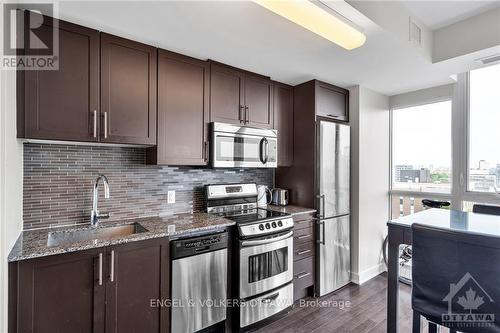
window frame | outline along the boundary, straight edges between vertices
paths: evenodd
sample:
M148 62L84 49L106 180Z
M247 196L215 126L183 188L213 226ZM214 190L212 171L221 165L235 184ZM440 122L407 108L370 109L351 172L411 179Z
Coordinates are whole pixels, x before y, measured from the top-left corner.
M468 201L500 205L500 193L473 191L469 187L470 168L469 170L470 162L470 142L471 138L470 131L470 116L471 112L470 107L470 72L460 74L457 84L465 89L461 102L462 106L461 111L461 116L465 124L465 138L466 142L462 143L465 147L465 157L462 162L463 170L461 170L463 177L462 191L460 201L460 206L464 201ZM459 96L455 97L459 99Z
M429 192L415 191L400 189L393 189L393 125L394 111L398 112L398 110L431 104L449 101L451 102L451 106L452 120L453 118L453 100L452 96L441 96L437 97L425 98L417 102L397 105L398 106L391 106L389 118L390 124L390 137L389 162L390 168L389 183L390 195L406 195L419 197L426 196L448 200L450 200L453 192L453 177L454 173L453 162L453 126L451 129L451 140L452 144L451 149L452 156L451 161L451 172L452 180L450 184L450 193L443 193Z
M464 202L476 202L500 205L500 193L469 191L469 182L470 124L470 73L468 72L456 75L456 82L453 86L453 93L449 96L443 96L423 98L417 102L405 104L400 104L390 107L389 128L390 126L389 179L389 216L391 216L392 208L392 204L391 195L398 195L416 197L427 197L451 201L451 209L462 210ZM452 142L451 153L452 160L451 167L452 178L451 185L451 190L450 194L401 190L395 190L392 188L393 182L393 112L403 108L434 103L443 101L451 101L451 144Z

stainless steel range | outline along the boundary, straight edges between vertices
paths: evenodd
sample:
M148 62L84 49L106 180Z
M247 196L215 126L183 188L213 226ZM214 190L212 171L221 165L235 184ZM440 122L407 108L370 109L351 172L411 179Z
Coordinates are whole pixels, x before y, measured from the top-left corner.
M236 263L238 267L235 279L238 283L239 313L239 330L246 330L256 326L260 322L286 310L293 304L293 220L291 215L285 213L270 211L257 207L257 184L228 184L226 185L210 185L206 187L207 212L221 215L236 222L237 236L235 249L238 253Z

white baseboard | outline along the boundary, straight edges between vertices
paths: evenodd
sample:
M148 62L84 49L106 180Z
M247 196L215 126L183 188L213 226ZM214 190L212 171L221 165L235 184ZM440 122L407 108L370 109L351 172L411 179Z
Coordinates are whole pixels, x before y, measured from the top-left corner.
M386 271L386 267L384 263L380 263L380 264L374 266L368 269L363 271L360 273L355 272L351 272L351 281L356 284L360 285L368 281L377 276L383 272Z

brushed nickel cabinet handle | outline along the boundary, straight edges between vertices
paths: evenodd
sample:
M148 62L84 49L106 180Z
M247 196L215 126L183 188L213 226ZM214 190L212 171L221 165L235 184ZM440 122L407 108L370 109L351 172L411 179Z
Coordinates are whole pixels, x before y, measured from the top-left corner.
M239 119L240 123L244 121L244 118L242 116L242 111L244 110L244 106L242 105L240 105L239 112Z
M301 279L310 275L312 274L309 272L305 272L303 273L298 274L295 276L297 279Z
M96 138L97 136L97 112L95 109L93 112L93 137Z
M103 265L103 254L101 253L99 253L99 284L101 287L103 280L103 275L102 271Z
M312 236L309 234L307 235L298 236L297 239L299 240L307 238L309 238Z
M249 108L246 104L245 107L245 124L249 123Z
M114 259L115 255L114 254L114 250L111 251L111 256L110 273L110 281L113 282L114 280Z
M108 124L107 115L107 111L105 111L104 114L104 137L106 140L108 136L107 129L108 125L107 122Z
M301 251L299 251L297 253L298 255L302 255L310 252L312 251L309 249Z
M204 146L204 156L205 162L207 162L209 158L209 142L207 141L205 141Z

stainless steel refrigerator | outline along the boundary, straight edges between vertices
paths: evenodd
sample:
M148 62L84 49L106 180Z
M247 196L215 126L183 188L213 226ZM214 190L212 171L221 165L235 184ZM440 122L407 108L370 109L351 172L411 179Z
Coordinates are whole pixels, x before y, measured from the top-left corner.
M350 282L350 159L350 126L321 120L317 124L317 171L316 175L317 205L319 217L317 230L318 234L316 276L316 294L323 296L345 285Z

